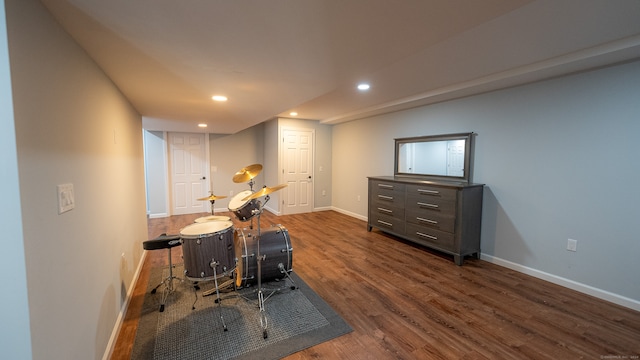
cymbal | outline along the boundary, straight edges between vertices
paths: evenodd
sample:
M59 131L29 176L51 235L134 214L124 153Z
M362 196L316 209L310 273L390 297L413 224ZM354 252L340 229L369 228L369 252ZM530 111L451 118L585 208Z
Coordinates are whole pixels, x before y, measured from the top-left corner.
M287 184L282 184L272 187L265 187L258 191L242 199L242 201L245 201L258 198L269 194L279 190L289 185Z
M247 182L254 178L261 172L262 168L262 164L254 164L243 168L239 171L233 176L233 182L240 183Z
M202 198L197 199L197 200L204 201L213 201L226 198L228 196L217 196L212 194L208 197Z

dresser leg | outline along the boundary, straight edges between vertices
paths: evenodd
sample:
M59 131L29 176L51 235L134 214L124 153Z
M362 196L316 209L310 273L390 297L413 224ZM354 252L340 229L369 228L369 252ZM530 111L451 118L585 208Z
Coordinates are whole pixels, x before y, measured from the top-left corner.
M464 265L463 264L464 257L460 255L454 255L454 261L456 265L460 266Z
M373 226L369 225L366 227L368 228L368 232L371 232L372 231L372 227Z

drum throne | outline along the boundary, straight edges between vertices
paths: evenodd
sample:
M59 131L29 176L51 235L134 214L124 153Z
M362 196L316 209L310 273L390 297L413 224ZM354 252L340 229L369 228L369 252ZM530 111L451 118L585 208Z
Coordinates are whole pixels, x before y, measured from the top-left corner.
M174 266L172 260L171 248L181 245L180 235L171 235L163 234L156 238L142 242L144 250L156 250L167 249L169 269L169 275L165 278L156 286L151 290L151 294L155 294L160 287L163 286L163 290L159 310L159 312L163 312L167 298L175 290L173 282L174 279L183 280L178 277L173 275Z

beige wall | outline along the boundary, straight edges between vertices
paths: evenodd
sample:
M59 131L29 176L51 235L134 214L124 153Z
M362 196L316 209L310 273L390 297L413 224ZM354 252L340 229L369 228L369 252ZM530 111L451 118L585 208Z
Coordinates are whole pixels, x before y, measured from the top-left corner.
M103 72L57 24L38 0L6 0L6 6L17 146L33 357L37 359L83 359L102 358L142 257L142 241L147 239L145 208L141 117ZM75 191L75 209L59 215L56 185L73 183Z

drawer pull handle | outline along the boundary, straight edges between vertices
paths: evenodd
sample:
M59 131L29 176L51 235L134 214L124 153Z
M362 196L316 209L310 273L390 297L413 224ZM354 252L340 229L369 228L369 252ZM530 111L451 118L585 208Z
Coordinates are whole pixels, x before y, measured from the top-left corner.
M392 196L378 195L378 198L385 200L393 200L394 198Z
M383 208L378 207L377 209L382 212L388 213L391 214L393 213L393 211L389 209Z
M417 220L423 222L429 223L430 224L437 225L438 223L438 221L433 220L429 219L425 219L420 217L416 217Z
M393 227L393 223L392 225L391 223L380 220L377 220L378 223L389 227Z
M434 208L435 209L439 208L440 207L436 204L425 203L421 202L417 202L418 205L422 207Z
M437 195L441 193L439 191L431 190L421 189L417 189L418 192L424 194Z
M416 232L417 235L423 237L433 240L437 240L439 239L435 236L430 235L419 232Z
M383 184L378 184L379 189L380 188L393 189L394 187L393 185Z

